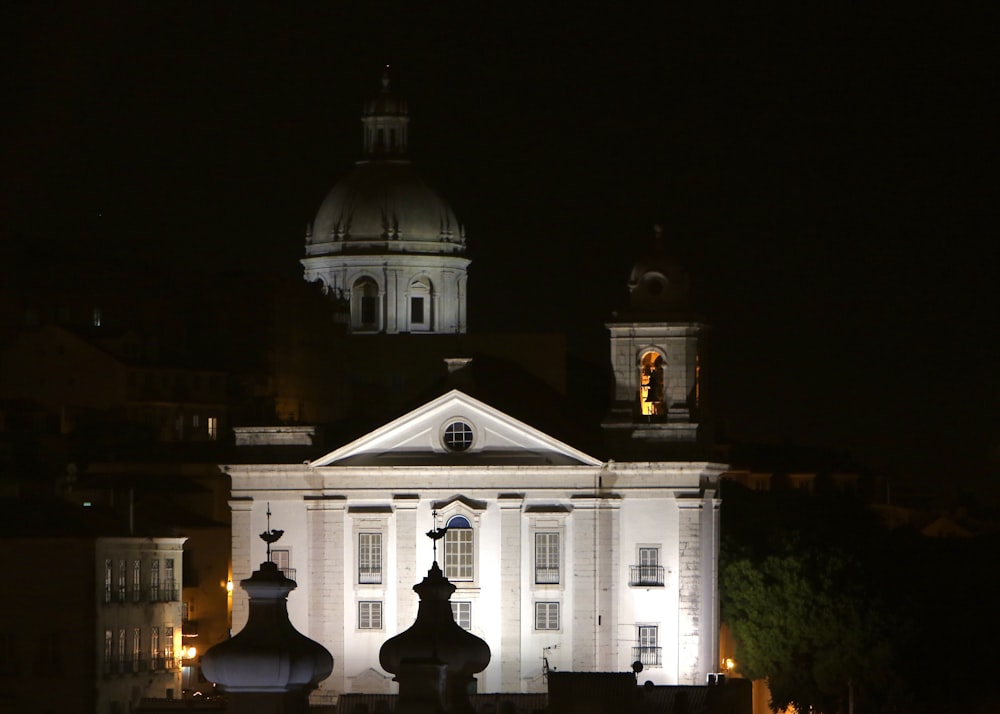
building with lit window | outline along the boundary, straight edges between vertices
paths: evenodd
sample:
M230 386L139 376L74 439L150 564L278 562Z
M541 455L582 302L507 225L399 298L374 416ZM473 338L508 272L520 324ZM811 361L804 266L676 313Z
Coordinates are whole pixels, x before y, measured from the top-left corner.
M628 283L631 304L610 323L610 369L615 383L612 409L604 422L562 432L557 425L580 420L560 393L534 375L531 387L520 391L514 370L495 376L495 391L482 390L484 373L500 364L486 357L467 358L470 342L441 342L466 330L464 234L448 205L420 181L405 158L408 115L386 80L363 115L365 159L328 194L306 238L305 278L321 282L347 332L342 353L363 355L393 378L422 365L448 373L437 389L373 430L330 449L308 449L312 435L289 427L236 429L237 446L306 444L307 460L253 459L252 450L225 468L232 481L232 568L235 582L248 577L266 553L258 534L275 527L285 532L271 558L299 584L288 603L292 624L334 654L334 669L313 700L331 701L344 692L394 692L391 676L379 668L379 647L414 622L418 600L412 589L435 560L457 589L451 599L454 620L489 643L493 659L477 679L479 692L542 692L547 671L623 672L642 662L644 678L658 684L701 684L718 668L717 572L720 474L725 470L700 443L701 393L700 350L704 327L687 313L687 278L665 253L658 230L652 250L637 262ZM350 394L360 410L386 406L373 379ZM237 588L233 598L233 632L247 622L247 597ZM434 544L424 534L447 528ZM550 364L563 353L548 352Z

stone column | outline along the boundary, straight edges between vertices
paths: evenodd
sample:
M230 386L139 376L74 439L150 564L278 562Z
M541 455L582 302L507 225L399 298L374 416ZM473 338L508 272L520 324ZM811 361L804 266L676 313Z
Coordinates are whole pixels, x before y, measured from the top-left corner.
M310 614L309 635L327 647L334 655L334 669L322 688L340 692L345 690L344 665L345 578L344 565L344 547L346 498L339 496L311 498L306 501L306 525L309 545L308 566L310 583L308 610Z
M573 591L573 609L572 668L577 671L614 671L618 666L617 618L618 596L614 583L617 578L619 541L619 510L616 496L607 493L574 496L573 531L574 570L572 583Z
M679 514L678 543L679 556L678 561L678 684L692 685L704 683L703 666L701 660L701 641L702 629L705 624L702 617L703 578L702 531L702 502L694 498L688 499L680 498L678 502Z
M238 583L242 580L250 577L253 563L251 549L260 542L252 535L252 512L254 503L252 498L230 499L231 517L232 563L232 583ZM246 594L242 589L234 587L232 593L232 607L230 633L241 630L246 623L248 611Z
M417 509L419 502L419 497L415 495L401 495L395 497L393 503L395 510L395 552L396 572L395 585L397 618L395 631L400 632L407 628L416 618L418 601L410 594L412 583L417 582L417 544L419 536L417 529Z
M501 604L501 626L500 653L493 653L500 658L501 670L501 692L522 692L521 635L522 580L521 566L522 554L522 515L521 510L523 498L520 494L502 494L499 500L501 553L500 566Z

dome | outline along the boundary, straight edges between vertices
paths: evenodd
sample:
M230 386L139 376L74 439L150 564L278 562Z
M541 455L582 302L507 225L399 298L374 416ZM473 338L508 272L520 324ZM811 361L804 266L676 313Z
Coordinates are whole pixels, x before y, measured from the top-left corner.
M639 258L633 266L627 285L630 295L630 305L633 310L644 311L657 311L683 309L688 305L689 280L685 271L663 248L662 229L656 225L653 248Z
M464 234L450 205L423 180L408 161L400 160L362 161L329 192L318 211L312 229L311 242L314 247L326 243L324 253L337 253L363 247L366 243L378 243L384 250L386 241L398 241L408 243L389 248L409 252L458 253L464 251Z

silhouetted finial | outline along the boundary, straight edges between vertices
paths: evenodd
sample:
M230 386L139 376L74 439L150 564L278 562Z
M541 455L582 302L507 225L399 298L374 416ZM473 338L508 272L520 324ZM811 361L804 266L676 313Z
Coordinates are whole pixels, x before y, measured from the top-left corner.
M434 519L434 529L426 533L427 537L431 538L433 543L433 560L436 564L436 551L437 541L444 537L449 527L440 528L436 528L436 520L437 514L435 509L432 513Z
M270 519L271 513L268 501L267 512L267 526L268 530L260 534L260 538L267 544L267 561L271 562L271 544L279 540L282 536L284 532L283 530L273 529L270 528Z

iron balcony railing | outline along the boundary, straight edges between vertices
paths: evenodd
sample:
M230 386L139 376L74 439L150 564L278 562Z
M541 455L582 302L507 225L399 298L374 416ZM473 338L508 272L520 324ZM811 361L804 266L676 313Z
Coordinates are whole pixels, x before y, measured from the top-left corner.
M632 565L630 568L630 586L664 586L664 567L656 565Z
M559 568L539 568L535 567L535 584L559 584Z
M296 569L292 568L279 568L279 570L285 578L292 580L296 580Z
M358 584L382 584L382 573L380 568L359 568L358 577Z
M639 661L645 666L661 666L661 647L643 646L636 646L632 648L632 657L633 661Z

